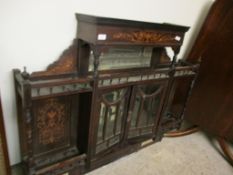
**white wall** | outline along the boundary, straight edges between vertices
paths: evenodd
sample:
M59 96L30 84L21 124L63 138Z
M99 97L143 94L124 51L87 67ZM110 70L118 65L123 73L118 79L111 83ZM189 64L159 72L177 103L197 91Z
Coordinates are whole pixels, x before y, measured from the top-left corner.
M49 0L0 0L0 86L7 137L11 164L20 162L18 132L16 114L15 97L13 85L12 69L26 66L30 72L45 69L48 64L52 63L71 42L76 34L76 24L75 13L77 12L102 16L154 22L165 22L191 26L191 29L186 36L183 48L179 57L187 56L187 51L191 46L199 27L206 15L213 0L123 0Z

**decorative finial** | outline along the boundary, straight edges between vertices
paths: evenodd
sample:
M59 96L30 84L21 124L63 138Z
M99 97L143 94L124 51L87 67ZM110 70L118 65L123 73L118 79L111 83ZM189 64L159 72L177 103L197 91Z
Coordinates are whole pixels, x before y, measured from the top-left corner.
M28 74L27 69L25 65L23 68L22 76L26 79L30 78L29 77L29 72Z

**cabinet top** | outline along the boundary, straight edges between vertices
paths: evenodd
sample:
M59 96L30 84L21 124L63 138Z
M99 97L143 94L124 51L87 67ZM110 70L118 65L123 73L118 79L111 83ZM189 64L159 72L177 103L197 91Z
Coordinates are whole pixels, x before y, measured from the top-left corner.
M182 44L185 32L188 31L189 27L169 24L164 24L135 21L119 19L110 18L93 16L81 14L76 14L78 22L78 28L77 37L82 40L96 45L142 45L165 46L181 46Z
M76 17L78 21L83 22L91 23L97 25L106 25L115 26L128 27L137 28L152 29L163 30L167 31L186 32L189 30L189 27L185 26L177 25L166 23L156 23L146 22L131 20L121 19L104 17L88 15L84 14L76 13Z

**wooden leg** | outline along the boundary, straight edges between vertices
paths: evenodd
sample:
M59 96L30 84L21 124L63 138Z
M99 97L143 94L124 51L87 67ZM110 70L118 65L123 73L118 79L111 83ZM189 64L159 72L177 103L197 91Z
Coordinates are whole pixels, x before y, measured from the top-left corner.
M199 127L195 125L190 127L189 128L176 131L172 131L164 134L165 137L176 137L188 135L196 132L199 131Z
M220 138L216 139L218 140L220 146L224 153L227 157L232 165L233 165L233 153L231 151L229 146L227 142L224 138Z

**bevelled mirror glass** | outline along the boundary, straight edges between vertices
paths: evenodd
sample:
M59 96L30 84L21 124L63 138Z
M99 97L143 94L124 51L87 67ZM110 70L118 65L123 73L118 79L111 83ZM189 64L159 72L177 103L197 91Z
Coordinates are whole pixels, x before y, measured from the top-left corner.
M132 47L111 47L103 49L99 58L99 70L103 70L122 69L135 68L146 67L150 67L151 60L153 48L151 47L147 47L136 46ZM93 65L94 59L93 52L90 53L89 64L89 71L93 71Z

